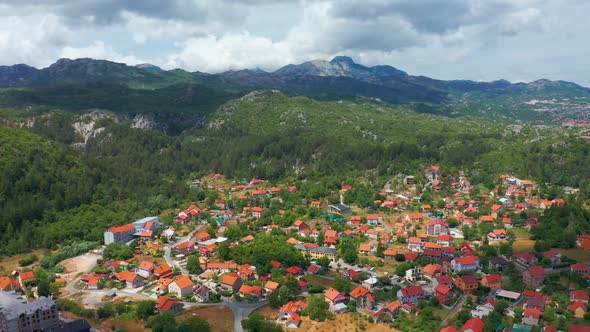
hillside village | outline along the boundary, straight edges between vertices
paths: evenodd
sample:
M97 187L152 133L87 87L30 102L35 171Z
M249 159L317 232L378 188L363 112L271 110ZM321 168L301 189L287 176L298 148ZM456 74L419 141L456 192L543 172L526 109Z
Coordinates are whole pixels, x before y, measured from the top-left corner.
M265 306L265 323L287 329L305 329L314 322L337 319L351 312L364 319L355 329L371 324L403 331L590 331L589 297L590 273L590 235L578 235L574 249L549 248L529 239L543 223L543 217L568 207L568 198L576 195L574 188L562 188L557 196L542 191L538 183L508 175L499 176L493 188L474 186L462 171L450 174L436 164L425 168L423 175L398 176L373 193L361 183L341 184L338 190L330 190L323 186L270 183L263 178L240 182L227 180L219 173L194 181L189 185L202 193L191 203L152 217L146 217L124 225L114 225L104 231L104 244L90 250L97 258L88 270L75 276L49 275L55 297L78 295L88 297L97 294L109 298L124 296L135 301L153 301L154 309L148 316L161 312L181 313L191 308L213 304L228 306L234 313L234 331L248 326L247 314ZM22 290L31 300L41 293L39 270L32 261L28 267L16 269L0 280L0 289L5 292Z

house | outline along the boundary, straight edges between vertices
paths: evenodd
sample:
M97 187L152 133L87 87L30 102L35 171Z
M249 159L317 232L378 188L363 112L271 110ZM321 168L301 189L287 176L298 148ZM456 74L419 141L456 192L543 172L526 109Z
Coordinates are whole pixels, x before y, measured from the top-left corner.
M190 241L186 241L180 244L175 247L175 250L183 254L188 254L195 250L195 244Z
M285 271L288 274L294 276L298 276L302 274L303 270L301 267L297 266L293 266L286 268Z
M535 289L541 287L544 282L545 270L541 265L537 265L532 267L523 272L523 282L528 286Z
M331 304L332 305L334 305L338 303L344 303L348 302L348 295L347 297L345 293L340 292L333 288L329 288L329 289L325 291L324 295L325 299L325 301Z
M577 263L570 266L571 273L572 272L580 274L590 274L590 265L583 263Z
M573 312L574 317L579 318L584 318L584 317L587 312L587 304L581 301L576 301L576 302L568 306L567 309Z
M400 289L397 293L397 297L400 302L404 304L415 304L420 300L424 298L425 294L423 289L419 286L412 286Z
M181 302L171 297L167 296L160 296L157 300L157 307L160 312L170 311L171 312L176 313L174 314L181 312L183 309L184 304Z
M310 274L318 274L322 269L322 267L318 265L314 264L311 264L308 268L306 272Z
M137 288L142 286L143 284L143 279L136 273L125 270L122 271L115 274L115 278L121 281L126 283L126 287L129 288Z
M349 293L352 300L356 301L357 305L357 308L363 308L368 310L372 310L375 302L374 295L367 289L362 286L358 286Z
M213 292L207 287L203 285L199 284L193 288L193 294L195 298L196 299L201 302L205 302L209 301Z
M536 256L532 254L528 253L522 253L520 254L514 254L514 258L515 257L517 262L527 267L533 266L534 265L538 263L538 260Z
M409 268L411 269L406 270L405 276L406 280L413 282L414 281L421 278L422 274L422 269L420 266L416 266L413 268Z
M305 229L309 229L309 225L307 225L304 221L300 220L296 220L294 223L294 227L298 230L301 231Z
M478 270L479 266L479 257L470 255L467 256L457 257L451 261L451 269L455 272L473 272Z
M423 220L423 218L424 218L422 213L408 213L406 216L406 220L410 221L411 222L418 222Z
M257 299L261 297L263 292L263 288L260 286L253 285L253 286L242 284L242 286L240 287L238 292L240 296L245 297L251 297Z
M398 252L396 250L386 249L388 250L384 250L383 254L385 259L394 259Z
M589 301L589 295L587 291L581 290L574 290L570 292L570 301L574 302L579 301L580 301L587 304Z
M209 240L213 238L211 236L208 232L204 231L203 231L196 233L195 238L196 238L198 242L204 242Z
M137 269L137 274L146 279L147 279L152 275L154 271L156 266L154 263L147 261L142 261Z
M440 275L442 276L437 276L432 279L432 283L433 287L440 285L450 288L452 288L454 284L454 281L452 277L447 275Z
M522 324L533 326L538 325L540 319L542 315L542 311L536 308L531 308L527 307L524 311L522 319Z
M561 254L553 251L547 251L543 253L543 257L549 259L552 265L555 265L560 263L561 259Z
M481 279L481 286L489 288L493 290L501 289L501 276L498 274L494 274L490 275L487 275Z
M484 325L484 321L480 318L479 317L475 317L471 319L465 322L465 323L462 327L461 331L464 332L483 332Z
M172 269L168 264L164 263L163 264L156 266L153 271L154 276L156 276L158 278L163 278L171 276L173 274L173 270Z
M275 291L279 288L279 284L280 283L269 280L265 283L264 288L265 292L268 294L270 294Z
M279 311L277 315L277 323L284 325L288 328L298 328L301 322L301 318L300 314L301 310L306 309L306 304L301 301L293 302L295 301L291 301L284 305Z
M497 269L498 271L502 271L506 270L509 266L510 262L503 258L498 256L495 256L490 259L488 264L489 268L493 269Z
M238 270L238 264L234 262L228 261L224 262L207 262L204 270L219 272L224 273Z
M182 275L174 279L168 286L168 291L170 294L174 294L178 297L184 297L190 295L193 291L194 284L188 276Z
M235 274L225 274L221 279L219 285L222 289L234 292L238 291L242 285L242 280Z
M436 219L427 223L427 235L435 237L441 235L448 235L449 233L449 226L448 222L445 221L440 219Z
M239 268L237 273L242 280L252 280L256 279L256 267L249 265L251 264L246 263Z
M454 296L454 293L451 288L442 285L438 285L434 288L435 294L435 296L438 298L439 302L443 304L448 303L452 301Z
M547 299L545 296L529 296L525 295L525 301L526 301L523 307L524 308L535 308L540 310L543 311L545 307ZM526 294L527 290L525 290L524 294Z
M423 245L421 239L418 237L410 237L408 240L408 250L409 250L413 252L421 252L422 250Z
M24 287L25 289L26 285L34 283L36 281L36 277L33 271L26 271L18 274L18 279L20 284L23 289Z
M345 204L339 203L337 204L330 205L329 211L330 213L334 213L342 215L346 215L350 213L350 207L346 206Z
M15 280L9 277L0 276L0 290L3 291L8 291L17 290L21 288L20 283Z
M352 280L356 278L360 275L359 272L356 271L351 269L348 269L342 273L342 276L349 279L350 280Z
M108 245L112 243L126 243L132 240L136 231L136 227L132 224L129 224L121 226L115 227L110 227L107 231L103 232L105 245Z
M474 290L478 288L479 284L479 280L476 276L470 275L464 275L456 278L455 279L455 285L465 293L469 293Z
M429 264L425 266L424 266L422 270L423 271L423 275L429 279L433 279L432 278L440 275L446 271L446 270L442 265L438 264Z
M387 305L383 308L384 312L389 314L393 320L396 316L399 311L402 307L402 303L396 300L397 301L393 301Z
M364 244L360 244L359 249L359 253L364 254L369 254L372 248L370 243L362 243Z
M492 312L494 311L496 304L495 300L492 299L485 302L479 305L470 312L472 316L473 317L477 317L483 319L487 316Z
M569 332L590 332L590 326L585 326L581 325L571 324L569 330Z
M505 229L493 229L487 236L489 240L493 241L497 241L506 239L507 234Z
M452 245L453 243L453 236L446 234L442 234L444 235L438 235L437 238L437 244L438 244L444 247L448 247Z
M380 219L378 215L379 214L367 214L366 219L368 224L373 225L379 225L380 223Z

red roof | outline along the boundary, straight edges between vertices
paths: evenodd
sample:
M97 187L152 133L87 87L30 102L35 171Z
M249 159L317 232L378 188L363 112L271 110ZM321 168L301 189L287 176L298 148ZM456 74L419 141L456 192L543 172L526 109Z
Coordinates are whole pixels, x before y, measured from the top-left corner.
M493 274L495 275L488 275L483 278L486 279L487 283L492 284L497 283L501 283L501 276L497 274Z
M452 291L452 289L451 288L438 284L435 288L435 292L438 293L445 295Z
M443 328L439 331L442 332L458 332L458 330L453 326L449 326L444 328Z
M413 286L409 287L400 289L403 296L404 297L420 296L424 294L424 290L419 286Z
M577 325L571 324L570 327L569 332L590 332L590 326Z
M484 327L484 321L477 317L475 317L471 319L467 321L466 321L462 328L462 331L467 331L465 330L470 329L474 332L482 332Z
M125 225L117 227L111 227L110 226L109 231L114 234L126 232L130 232L135 231L135 226L134 228L133 224L128 224L126 225Z
M25 272L21 272L19 276L21 281L23 282L36 279L35 278L35 275L33 271L29 271Z
M368 294L369 294L369 290L361 286L358 286L350 292L350 296L356 299L357 298L365 296Z
M586 291L582 290L574 290L570 292L570 298L572 298L575 300L589 301L590 299L589 295Z
M539 279L544 277L545 271L545 270L542 266L538 265L530 268L525 272L527 272L532 276L535 278Z
M456 257L454 260L461 265L476 265L477 263L478 257L476 256L464 256L460 257Z
M9 277L0 277L0 290L4 290L11 289L20 288L20 286L17 281L14 280Z
M290 267L285 269L285 272L292 275L298 275L302 273L302 268L297 266L292 266Z
M281 267L282 264L281 263L274 260L271 260L270 263L273 268L277 268L277 269Z
M537 308L533 308L527 307L524 311L524 317L528 317L531 316L537 319L541 317L542 316L542 312L538 309Z
M178 303L180 302L171 297L165 296L159 296L157 300L157 308L163 311L169 311L174 304Z

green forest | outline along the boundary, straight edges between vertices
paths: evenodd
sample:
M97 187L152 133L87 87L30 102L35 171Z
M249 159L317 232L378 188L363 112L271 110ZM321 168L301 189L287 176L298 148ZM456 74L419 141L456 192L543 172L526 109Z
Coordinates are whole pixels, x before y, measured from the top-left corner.
M414 175L419 179L428 165L439 164L450 172L465 170L473 183L491 187L498 175L507 173L545 183L580 188L583 197L589 193L590 163L588 143L556 127L534 128L525 125L518 131L508 131L509 125L469 119L455 119L442 116L420 114L401 106L391 106L376 102L321 102L303 97L289 97L279 93L269 92L228 102L210 117L208 124L179 133L169 134L156 130L133 129L126 122L104 121L95 125L105 128L82 148L71 146L80 139L71 127L72 114L57 111L44 123L37 123L29 129L0 126L0 237L0 255L5 256L40 247L49 248L77 241L100 241L107 226L121 224L193 201L197 194L188 184L194 179L215 172L236 180L262 177L274 181L330 183L320 191L326 193L345 182L369 177L375 190L397 174ZM547 138L541 140L530 139L541 135Z

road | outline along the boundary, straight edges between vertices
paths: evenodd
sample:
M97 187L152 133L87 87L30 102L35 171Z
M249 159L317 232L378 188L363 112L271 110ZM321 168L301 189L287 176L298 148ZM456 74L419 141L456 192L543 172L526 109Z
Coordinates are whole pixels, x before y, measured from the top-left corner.
M181 272L181 273L185 275L189 275L189 273L186 269L176 262L171 258L171 248L175 247L179 244L187 241L191 239L194 234L207 225L202 225L192 231L187 235L181 238L180 238L174 243L165 247L164 248L164 257L166 261L166 262L169 266L178 268Z
M269 303L269 301L265 301L253 303L242 302L238 302L231 299L223 298L223 304L227 306L232 310L234 317L234 332L242 332L244 331L241 324L242 320L248 317L250 313L259 308Z
M69 295L71 295L79 291L74 287L77 282L80 281L81 277L82 276L80 276L71 281L68 285L67 283L66 289ZM84 273L84 274L88 274L89 273L97 266L98 257L97 260L92 263Z
M467 295L462 295L458 302L455 305L444 319L441 324L441 326L446 326L448 320L457 314L463 307L467 298Z

